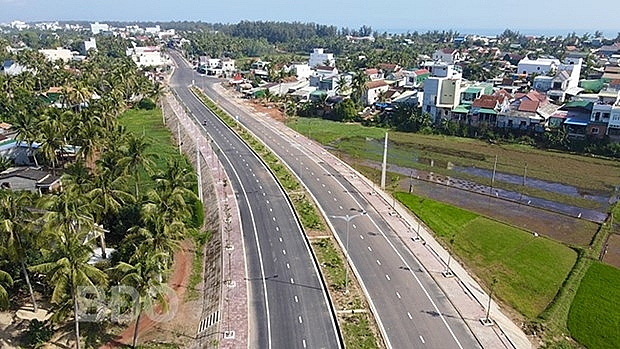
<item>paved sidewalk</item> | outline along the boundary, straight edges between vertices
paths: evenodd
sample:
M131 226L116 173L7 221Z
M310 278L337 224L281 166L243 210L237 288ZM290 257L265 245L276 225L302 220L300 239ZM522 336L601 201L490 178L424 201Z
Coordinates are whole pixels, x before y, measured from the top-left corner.
M492 349L499 348L530 349L532 345L525 333L506 316L495 302L491 301L490 317L494 322L495 326L483 326L479 319L486 317L486 310L489 299L488 295L460 264L453 260L450 263L450 269L455 276L450 278L445 278L442 274L446 269L449 254L433 237L429 230L409 210L393 200L390 195L374 186L372 182L364 177L351 167L324 149L322 145L308 139L268 116L256 111L241 103L237 103L239 107L258 117L272 128L278 129L281 134L290 138L292 142L298 142L304 144L304 150L314 155L318 161L323 161L329 164L347 178L352 185L358 188L368 201L384 218L413 254L424 268L442 289L483 347ZM232 99L234 97L217 84L215 90L226 98ZM421 241L412 241L414 236L419 236Z
M171 96L167 96L169 102L183 129L181 133L185 135L185 139L189 139L193 147L197 148L201 156L201 167L204 176L213 176L219 214L221 240L223 244L221 263L222 262L220 302L217 315L204 314L198 327L197 337L200 338L201 330L211 323L219 322L219 348L248 348L248 313L245 257L240 216L235 195L230 185L230 181L214 151L209 138L195 120L177 100ZM197 343L197 347L202 347L208 343Z

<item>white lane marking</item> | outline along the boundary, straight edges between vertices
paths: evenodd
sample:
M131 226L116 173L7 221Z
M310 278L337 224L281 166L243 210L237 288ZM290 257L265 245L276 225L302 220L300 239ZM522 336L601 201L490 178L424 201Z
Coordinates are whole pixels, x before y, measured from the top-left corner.
M279 227L276 227L275 230L278 231L280 230Z
M366 248L371 252L372 252L372 248L369 246Z
M271 208L268 209L270 210L268 211L273 212L273 209Z
M341 206L339 206L339 209L342 210L344 208Z
M319 181L321 180L317 177L316 180Z
M272 217L273 221L276 221L276 217Z
M399 292L397 290L396 295L399 299L401 299L401 296Z
M261 189L263 189L262 185L259 185L259 189L263 190Z
M334 199L335 203L337 200L337 198L335 196Z
M304 340L302 340L303 347L306 348L307 347L305 338Z
M293 284L295 283L293 278L290 278L290 283Z
M422 336L421 334L419 337L423 345L424 343L425 345L425 341L423 337Z
M411 313L409 312L407 312L407 314L410 320L412 320L413 319Z
M390 281L391 280L388 274L385 275L385 276L388 281Z
M325 184L321 184L323 185L321 186L325 188L327 186Z
M286 256L286 250L283 249L282 251L284 256L285 254Z
M283 241L282 237L279 237L279 242L283 242Z
M287 269L290 269L290 264L288 263L286 263Z
M332 191L328 190L328 194L331 194L331 192Z
M298 319L300 324L303 323L302 317L300 316L298 316Z
M352 228L355 229L356 229L356 225L354 224L352 224Z
M294 299L297 304L299 301L298 296L294 296Z
M381 264L380 260L376 260L377 264L380 265L381 265Z
M362 235L360 235L360 237L363 241L364 240L364 236Z

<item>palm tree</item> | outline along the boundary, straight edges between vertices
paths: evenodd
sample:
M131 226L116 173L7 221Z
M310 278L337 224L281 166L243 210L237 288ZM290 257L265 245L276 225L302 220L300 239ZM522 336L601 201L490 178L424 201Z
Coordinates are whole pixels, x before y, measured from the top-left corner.
M31 267L32 270L46 275L48 282L53 288L51 301L60 308L54 316L61 319L72 306L75 328L76 348L80 348L78 293L81 287L87 287L95 292L99 292L98 286L105 286L108 278L104 272L89 264L88 262L93 253L94 239L94 226L92 218L88 216L85 199L80 195L75 188L68 188L59 194L51 196L45 207L49 209L44 218L45 224L43 229L51 234L49 243L52 248L47 252L51 261Z
M10 275L6 272L2 270L0 270L0 310L2 310L8 308L9 304L9 296L7 291L5 287L12 287L13 285L13 281Z
M367 89L367 83L369 80L368 76L362 71L358 71L354 77L352 83L353 94L358 102L358 103L363 104L362 101L363 96Z
M165 310L167 306L166 292L163 292L165 284L160 281L160 276L164 271L161 267L162 263L167 256L163 253L150 251L134 254L128 263L121 262L111 269L113 273L120 273L122 276L119 282L122 285L132 286L139 296L138 311L135 324L132 343L132 347L136 347L138 336L138 331L143 310L148 309L152 309L158 304L162 306Z
M336 92L340 95L345 96L349 95L351 92L351 87L349 86L349 82L345 75L343 74L338 77L337 82Z
M119 162L119 166L124 169L125 173L129 174L133 174L135 182L135 198L139 200L139 188L141 169L145 170L147 174L151 174L153 166L155 165L152 158L157 158L156 154L146 152L152 143L143 136L137 136L131 132L126 139L126 154Z
M28 273L25 260L27 247L27 241L31 239L31 235L33 232L33 225L34 215L31 206L31 196L29 192L14 192L6 190L0 190L0 235L0 240L7 252L9 258L19 263L25 280L27 284L33 305L34 312L37 312L37 305L32 286Z

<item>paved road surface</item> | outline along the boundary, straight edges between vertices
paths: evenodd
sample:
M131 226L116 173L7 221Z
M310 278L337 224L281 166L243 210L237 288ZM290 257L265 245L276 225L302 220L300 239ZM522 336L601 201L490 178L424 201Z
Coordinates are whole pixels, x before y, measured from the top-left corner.
M192 95L187 87L193 79L193 71L179 61L179 66L171 81L172 88L212 138L216 152L221 159L230 178L239 204L246 253L249 295L250 320L249 348L341 348L341 343L333 311L304 235L288 201L278 184L260 160L226 126Z

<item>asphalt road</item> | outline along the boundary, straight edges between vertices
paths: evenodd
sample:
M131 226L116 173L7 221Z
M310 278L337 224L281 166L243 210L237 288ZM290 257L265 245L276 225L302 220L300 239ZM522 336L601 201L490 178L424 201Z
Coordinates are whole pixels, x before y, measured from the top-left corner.
M368 295L373 311L377 314L380 327L389 348L479 348L480 346L469 329L441 290L383 219L368 203L360 192L347 181L348 174L336 170L320 159L320 154L312 153L291 130L285 134L228 100L217 97L212 86L219 81L206 77L196 76L196 85L205 87L207 94L218 98L220 106L233 115L281 157L297 175L319 203L326 216L342 216L356 214L355 210L366 210L369 214L352 219L349 227L348 252L351 263ZM331 223L342 245L347 246L346 221L339 218L330 218Z
M239 138L202 104L190 91L187 86L192 82L194 72L178 59L178 65L170 85L213 141L213 146L221 160L231 180L239 204L247 264L250 315L248 340L250 348L341 348L341 343L333 311L303 232L288 200L278 184L264 165Z

